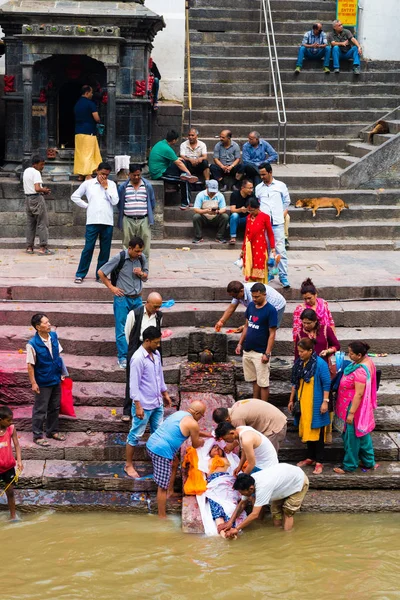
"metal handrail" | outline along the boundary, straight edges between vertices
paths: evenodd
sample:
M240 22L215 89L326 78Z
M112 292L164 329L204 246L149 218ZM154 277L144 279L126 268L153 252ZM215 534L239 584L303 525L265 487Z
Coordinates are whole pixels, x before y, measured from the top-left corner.
M283 130L283 164L286 164L286 133L287 119L279 65L271 9L270 0L260 0L260 34L265 33L267 40L270 66L269 75L269 96L271 96L271 82L273 86L278 122L278 164L280 157L281 135L281 127ZM262 31L262 23L264 19L265 32Z
M192 100L191 77L191 65L190 44L189 21L189 16L190 0L186 0L185 5L185 22L186 36L187 74L187 81L188 103L188 112L189 130L191 129L192 123Z

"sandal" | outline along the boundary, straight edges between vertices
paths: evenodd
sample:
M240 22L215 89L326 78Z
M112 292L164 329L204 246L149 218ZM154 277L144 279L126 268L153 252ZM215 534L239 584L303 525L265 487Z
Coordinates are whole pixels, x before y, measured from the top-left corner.
M350 473L353 471L347 471L343 469L343 468L339 466L340 467L334 467L333 470L336 474L344 475L348 473Z
M229 242L230 245L235 245L236 243L236 238L231 238Z
M83 282L83 278L81 277L76 277L74 281L75 284L82 284Z
M130 417L128 415L124 415L121 417L121 421L127 423L131 422L130 421Z
M50 447L50 445L48 441L42 438L38 438L33 440L34 443L42 447Z
M47 248L42 248L44 249L39 250L37 254L40 255L54 255L55 253L55 252Z
M34 251L32 247L27 247L29 248L26 248L25 252L28 254L33 255L34 253Z
M314 461L310 459L306 459L297 463L297 466L300 467L315 465L316 464L315 461Z
M67 435L56 432L58 433L56 433L46 436L50 439L53 439L57 441L64 441L66 440L66 436Z
M313 474L317 475L322 474L323 470L323 464L317 462L315 465L315 470L314 468Z

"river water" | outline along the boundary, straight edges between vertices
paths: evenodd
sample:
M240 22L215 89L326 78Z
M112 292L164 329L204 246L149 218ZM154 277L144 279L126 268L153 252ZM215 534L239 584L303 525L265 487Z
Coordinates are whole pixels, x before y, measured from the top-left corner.
M0 592L2 600L126 600L130 599L185 600L255 599L262 600L400 600L400 514L364 515L342 515L302 514L296 517L295 529L288 533L273 528L269 521L253 526L234 542L181 533L179 517L170 517L165 523L152 516L99 513L80 514L47 512L24 515L21 523L11 524L6 521L6 513L0 513Z

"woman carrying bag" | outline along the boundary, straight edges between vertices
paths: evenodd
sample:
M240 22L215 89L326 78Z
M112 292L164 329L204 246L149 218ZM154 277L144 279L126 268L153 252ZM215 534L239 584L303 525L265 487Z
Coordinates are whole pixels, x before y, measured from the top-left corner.
M297 345L299 357L295 362L292 371L292 388L288 408L295 416L295 424L299 426L299 435L303 443L307 443L307 450L306 459L299 462L297 466L302 467L315 464L314 474L321 474L323 470L325 435L325 427L331 423L328 410L328 401L330 386L330 376L327 363L314 352L315 339L304 338L299 341Z

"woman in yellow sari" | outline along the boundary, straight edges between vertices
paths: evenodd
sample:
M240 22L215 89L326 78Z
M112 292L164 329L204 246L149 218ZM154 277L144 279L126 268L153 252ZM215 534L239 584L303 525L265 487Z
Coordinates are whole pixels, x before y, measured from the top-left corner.
M260 211L258 200L254 198L249 200L248 209L249 214L246 221L246 226L242 250L243 266L243 270L246 281L253 281L268 284L268 257L269 253L267 239L272 253L275 253L275 242L273 230L271 224L270 217Z

